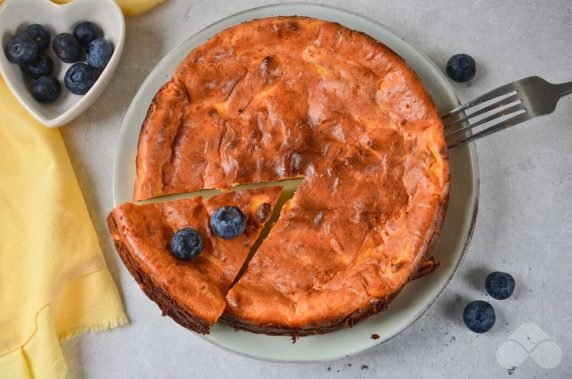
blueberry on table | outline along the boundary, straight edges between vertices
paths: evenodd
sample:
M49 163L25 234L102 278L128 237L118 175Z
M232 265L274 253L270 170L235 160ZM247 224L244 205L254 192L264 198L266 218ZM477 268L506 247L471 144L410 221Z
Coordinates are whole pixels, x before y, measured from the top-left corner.
M32 94L34 98L38 101L42 103L51 103L57 100L61 93L61 84L55 77L51 76L42 76L37 80L33 83L32 90Z
M478 300L480 301L474 301L470 303L465 307L463 315L463 321L470 330L476 333L484 333L491 329L495 323L496 319L494 308L487 302Z
M40 49L37 43L26 34L22 33L11 37L7 42L4 48L5 55L10 62L20 64L31 62L37 59L40 54Z
M98 26L93 23L89 22L82 22L78 24L74 27L73 34L79 43L84 46L88 46L90 42L94 40L103 36L103 34L101 30Z
M506 299L511 296L515 288L515 282L514 278L510 274L503 272L491 272L487 277L485 283L485 288L488 294L492 297L498 300L502 300Z
M246 228L246 218L239 208L232 206L222 206L213 213L210 218L210 224L211 228L215 234L224 239L230 239L243 234Z
M176 232L171 239L170 246L171 253L177 258L184 261L189 261L197 258L203 249L203 242L199 233L194 228L183 228Z
M450 78L458 82L466 82L470 80L475 76L476 72L476 64L474 59L470 56L466 54L456 54L451 57L448 61L446 65L446 71Z
M114 47L112 43L102 38L99 38L92 41L89 45L87 49L86 58L87 64L95 68L100 69L105 68L112 56L114 51Z
M33 79L38 79L43 76L51 75L53 70L53 63L52 59L48 56L44 55L40 55L38 59L32 62L26 63L20 65L25 75Z
M54 38L52 45L53 50L55 54L58 58L64 62L69 63L76 62L80 60L82 55L82 51L81 47L79 43L72 34L68 33L61 33Z
M50 43L51 37L50 33L43 26L39 24L33 24L28 26L25 30L25 34L33 40L37 44L41 51L45 51L48 47Z
M95 83L98 77L98 71L92 67L89 66L83 63L75 63L68 69L65 75L64 79L64 83L66 87L72 94L79 95L83 95L87 93Z

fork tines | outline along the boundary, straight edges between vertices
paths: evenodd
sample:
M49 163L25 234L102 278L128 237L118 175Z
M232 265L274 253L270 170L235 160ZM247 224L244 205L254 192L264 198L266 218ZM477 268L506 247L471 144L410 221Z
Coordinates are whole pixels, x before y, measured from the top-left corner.
M460 106L441 116L445 124L446 131L445 136L449 142L449 148L465 144L474 140L521 122L525 120L526 109L520 96L513 83L510 83L489 92L471 101L464 105ZM458 140L453 139L469 130L487 124L487 128L467 138Z

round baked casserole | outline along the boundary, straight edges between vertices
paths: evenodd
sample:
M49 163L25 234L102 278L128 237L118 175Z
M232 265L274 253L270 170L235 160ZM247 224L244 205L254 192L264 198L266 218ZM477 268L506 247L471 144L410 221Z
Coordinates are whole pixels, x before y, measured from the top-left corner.
M432 101L418 78L402 59L383 44L366 35L334 23L303 17L277 17L251 21L221 32L190 53L179 65L171 80L156 94L140 133L134 200L211 188L227 189L236 185L276 181L303 177L300 187L282 209L278 219L241 276L226 295L227 307L221 319L234 327L260 333L298 335L328 332L346 326L384 309L409 280L436 267L428 252L440 229L447 202L449 183L447 153L442 123Z

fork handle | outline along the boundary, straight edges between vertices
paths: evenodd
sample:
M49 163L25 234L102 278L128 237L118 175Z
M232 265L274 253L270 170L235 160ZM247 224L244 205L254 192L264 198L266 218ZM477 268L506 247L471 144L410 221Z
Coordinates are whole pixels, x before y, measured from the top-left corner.
M559 95L558 97L560 98L569 94L572 93L572 82L568 82L559 84L556 85L559 91Z

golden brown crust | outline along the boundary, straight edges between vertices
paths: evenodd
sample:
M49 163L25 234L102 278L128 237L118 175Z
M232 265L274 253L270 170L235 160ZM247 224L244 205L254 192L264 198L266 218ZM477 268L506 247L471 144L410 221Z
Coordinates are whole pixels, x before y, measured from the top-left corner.
M368 306L342 318L317 325L308 325L303 328L287 328L282 325L267 324L263 325L259 324L250 324L242 320L233 317L233 315L227 312L221 316L220 321L238 330L245 330L253 333L270 335L291 336L295 342L298 337L313 335L323 334L350 327L363 320L386 309L391 301L400 292L395 292L390 298L374 300ZM438 268L439 264L434 257L427 257L420 265L419 269L409 280L414 280L430 274Z
M416 76L395 53L370 37L337 24L301 17L278 17L252 21L223 31L189 54L176 70L172 80L157 96L145 122L139 144L135 198L142 199L171 193L279 180L303 176L302 183L250 263L245 273L227 295L224 319L236 327L282 334L318 333L349 325L380 310L414 277L433 268L427 254L441 227L449 189L448 159L441 120L432 101Z
M209 325L201 321L199 317L188 310L178 305L172 298L168 292L155 285L149 276L145 274L127 248L124 242L120 239L114 239L114 243L117 251L124 264L133 277L147 296L157 304L162 311L163 315L167 315L182 326L201 334L208 334L210 327ZM115 236L119 234L116 223L111 213L107 219L108 227L111 234Z
M137 205L130 203L123 204L114 209L108 217L108 225L120 257L146 294L159 305L164 315L168 315L182 325L199 333L208 333L209 329L219 318L225 307L225 294L245 261L260 232L270 216L270 212L281 193L281 187L266 187L253 190L239 191L214 196L206 200L199 197L154 204ZM209 216L222 205L231 205L239 207L247 218L246 231L241 235L229 240L222 239L211 232L209 225ZM198 231L203 238L204 248L199 257L190 262L179 261L169 252L169 242L174 232L185 227L191 227Z
M310 324L300 328L292 328L288 327L283 324L260 324L258 323L252 324L235 317L231 314L225 313L221 316L220 321L238 330L245 330L254 333L261 334L287 336L292 336L294 343L298 337L313 335L323 334L346 328L350 328L359 322L373 315L385 310L390 302L397 294L393 294L391 298L374 300L363 309L356 310L351 314L314 325Z
M134 201L180 192L191 192L208 188L228 188L236 184L267 182L302 176L309 170L318 171L329 163L319 159L323 154L334 155L336 149L324 150L328 141L341 142L345 138L335 124L353 122L358 126L352 136L378 124L396 124L405 119L411 128L419 121L426 126L427 114L433 116L434 106L420 83L400 58L385 46L365 35L336 24L302 17L278 17L249 22L223 31L190 53L181 63L170 81L156 94L140 133ZM441 153L446 161L446 150L443 144Z
M176 140L180 125L184 120L184 113L187 108L189 101L185 88L177 80L171 80L163 86L154 97L148 111L140 133L137 151L136 164L137 173L134 192L134 200L140 200L155 196L164 192L165 170L173 158L174 150L170 148ZM153 155L153 159L149 159L148 155Z
M441 121L433 104L416 76L389 50L363 34L354 33L336 25L328 24L319 27L319 42L328 47L335 46L344 62L326 52L327 59L319 59L322 49L313 50L311 55L326 71L312 87L314 92L302 113L307 113L313 124L313 132L320 136L320 146L328 152L312 158L304 171L305 178L268 237L258 250L245 273L227 295L226 319L239 327L263 325L272 325L273 332L302 334L328 331L377 312L416 274L440 228L448 191L448 170ZM380 57L381 64L371 63L371 57ZM357 93L345 94L355 84Z

